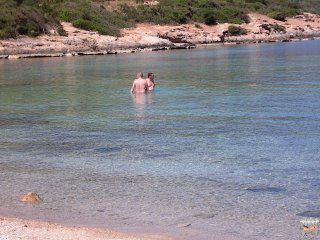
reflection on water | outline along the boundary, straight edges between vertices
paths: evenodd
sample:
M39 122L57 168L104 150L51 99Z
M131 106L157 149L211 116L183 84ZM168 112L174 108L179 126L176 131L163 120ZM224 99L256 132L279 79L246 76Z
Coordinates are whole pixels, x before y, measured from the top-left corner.
M155 96L154 92L149 92L147 93L141 93L131 94L132 98L136 108L139 109L144 109L145 105L152 104L156 103L155 102Z
M131 94L132 99L135 107L136 117L139 119L144 119L147 105L154 104L155 102L154 92L149 92L145 93L139 93Z
M225 235L235 239L295 239L301 235L300 228L301 213L319 211L319 185L320 113L318 109L320 104L319 61L320 41L303 42L196 49L192 51L153 52L133 55L97 56L81 58L35 59L0 62L0 189L4 193L0 195L0 213L54 221L114 228L127 231L131 230L163 232L175 234L187 239L213 239ZM149 69L157 74L157 88L155 93L129 95L135 69ZM19 196L28 191L37 191L45 201L34 207L26 206L19 202ZM191 223L188 228L181 229L177 225Z

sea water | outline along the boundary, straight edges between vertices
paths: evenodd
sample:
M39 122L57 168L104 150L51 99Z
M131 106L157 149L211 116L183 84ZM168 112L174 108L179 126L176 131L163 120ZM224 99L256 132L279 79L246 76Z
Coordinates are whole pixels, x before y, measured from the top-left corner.
M319 215L320 181L320 41L303 41L299 42L223 47L206 47L188 50L100 56L14 60L1 60L0 68L0 214L78 225L101 227L130 232L158 233L185 239L304 239L300 220L313 214ZM137 71L155 72L156 92L143 95L131 95L129 91ZM40 204L32 205L20 203L20 196L29 191L37 192L43 200Z

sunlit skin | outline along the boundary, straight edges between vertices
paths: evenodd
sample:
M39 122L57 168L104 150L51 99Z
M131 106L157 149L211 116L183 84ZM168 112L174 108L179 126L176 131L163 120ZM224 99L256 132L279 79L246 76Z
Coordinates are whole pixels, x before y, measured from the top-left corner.
M140 71L139 73L137 73L136 79L134 81L132 87L130 91L132 94L135 90L136 93L144 93L148 90L148 86L147 81L146 79L143 79L143 75Z
M146 79L148 86L148 91L153 91L155 87L154 78L154 74L152 73L148 73L148 78Z

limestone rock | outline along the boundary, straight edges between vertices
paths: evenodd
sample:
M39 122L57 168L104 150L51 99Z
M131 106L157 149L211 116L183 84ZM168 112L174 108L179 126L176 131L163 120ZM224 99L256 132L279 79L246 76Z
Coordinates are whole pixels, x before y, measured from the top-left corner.
M39 195L37 193L33 192L28 192L28 193L22 196L20 200L23 202L32 203L36 203L40 201L41 201L41 199Z
M172 30L162 35L160 35L160 38L168 39L170 41L174 43L188 43L187 37L188 38L189 36L187 34L179 32L174 31L173 33Z
M10 55L6 58L9 59L18 59L21 57L17 55Z

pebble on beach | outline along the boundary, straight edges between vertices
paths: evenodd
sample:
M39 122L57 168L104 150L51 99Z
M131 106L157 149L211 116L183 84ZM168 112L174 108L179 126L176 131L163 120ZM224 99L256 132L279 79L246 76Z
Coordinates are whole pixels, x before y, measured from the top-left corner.
M32 203L36 203L40 201L41 201L41 199L39 195L37 193L33 192L28 192L28 193L22 196L20 200L23 202Z
M180 228L183 228L191 226L191 223L183 223L176 225Z

